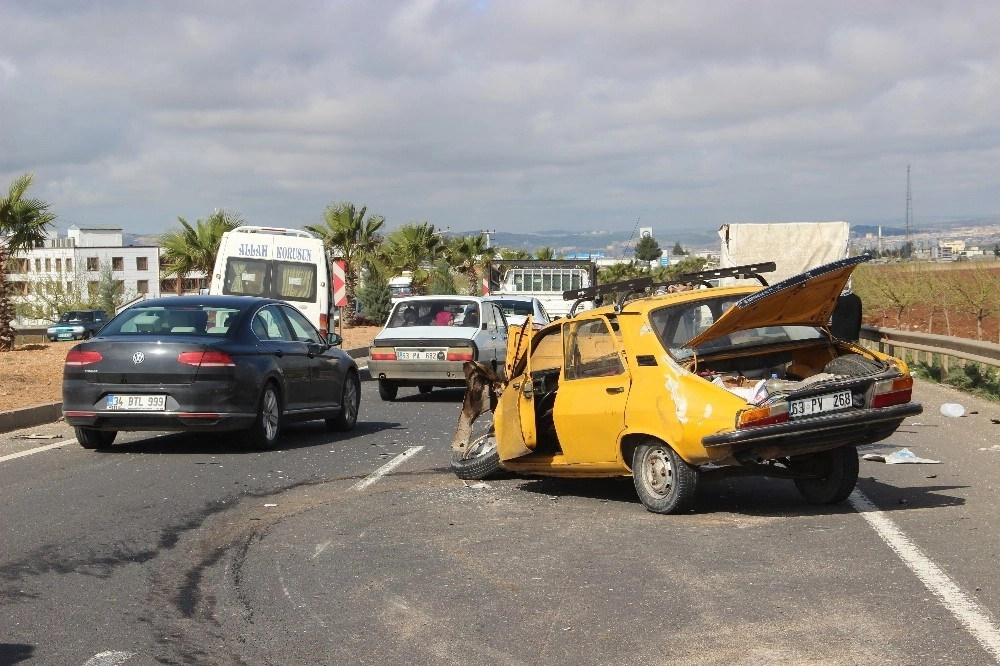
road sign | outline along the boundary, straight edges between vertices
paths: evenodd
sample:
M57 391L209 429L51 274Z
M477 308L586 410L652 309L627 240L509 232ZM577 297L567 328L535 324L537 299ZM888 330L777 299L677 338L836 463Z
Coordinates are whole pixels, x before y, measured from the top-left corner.
M343 307L347 305L345 268L345 261L334 261L332 269L332 281L334 297L334 305L337 307Z

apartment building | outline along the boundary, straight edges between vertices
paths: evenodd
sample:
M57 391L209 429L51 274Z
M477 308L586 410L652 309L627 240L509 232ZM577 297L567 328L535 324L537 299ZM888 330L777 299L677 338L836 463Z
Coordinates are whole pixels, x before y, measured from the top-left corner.
M80 289L83 293L97 295L103 270L109 268L121 294L128 300L139 297L157 297L161 293L160 270L160 248L156 246L124 246L122 228L83 228L72 225L64 238L54 232L38 247L12 257L8 276L11 296L29 301L44 302L45 293L59 289L70 291Z

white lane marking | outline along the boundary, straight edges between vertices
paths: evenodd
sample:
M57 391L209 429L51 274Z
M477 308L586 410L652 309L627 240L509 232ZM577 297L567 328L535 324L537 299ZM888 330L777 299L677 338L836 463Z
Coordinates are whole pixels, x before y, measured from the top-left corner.
M31 455L55 448L72 445L77 443L76 439L71 439L23 451L21 452L0 457L0 462L4 462L10 460Z
M925 586L929 590L936 595L945 607L993 657L995 661L1000 662L1000 630L991 620L986 610L961 589L957 584L913 543L893 521L889 518L868 498L856 489L849 498L850 503Z
M108 651L97 654L85 662L82 666L117 666L134 656L134 653L128 652L112 651Z
M409 448L405 451L394 458L377 470L357 483L352 489L362 490L375 483L393 469L424 448L423 446L415 446Z
M314 559L318 556L329 547L332 543L332 541L327 541L321 544L317 544L314 553L312 557Z

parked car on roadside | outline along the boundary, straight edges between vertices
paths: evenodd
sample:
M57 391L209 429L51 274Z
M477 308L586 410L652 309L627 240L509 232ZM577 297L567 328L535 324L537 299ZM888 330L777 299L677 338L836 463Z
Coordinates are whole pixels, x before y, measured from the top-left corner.
M108 320L105 310L71 310L61 314L58 320L51 326L47 328L47 336L49 341L78 340L88 339L97 333Z
M199 432L246 431L245 441L253 448L266 449L275 445L285 422L324 419L333 430L352 430L357 422L361 385L356 362L338 346L341 336L332 333L327 342L301 312L283 301L243 296L182 296L146 300L125 310L109 322L97 337L73 346L66 356L63 385L63 412L66 422L75 428L77 440L85 449L111 446L118 431L186 431Z
M417 296L402 298L395 304L383 329L375 338L370 348L368 372L378 380L380 398L386 401L394 400L400 387L417 387L421 393L430 392L433 387L465 387L464 361L476 361L498 370L506 355L508 332L505 316L497 304L476 296L445 295L441 296Z
M552 321L543 304L537 297L529 296L506 295L504 296L483 296L484 300L497 304L503 312L509 326L522 326L529 315L532 317L533 327L538 330Z
M699 483L715 477L758 475L791 480L806 501L823 505L845 500L855 487L860 471L856 447L891 437L906 417L922 413L921 405L911 401L913 380L905 362L832 336L827 321L855 265L870 258L864 255L829 263L770 286L708 286L711 278L752 276L767 285L760 273L774 268L774 263L701 272L682 277L685 289L657 296L650 278L580 290L580 298L617 297L614 302L511 337L504 378L493 377L490 369L468 363L466 400L453 445L453 470L461 479L482 479L502 470L537 476L600 477L631 476L639 498L650 512L673 513L692 507ZM491 430L473 439L472 422L495 402Z

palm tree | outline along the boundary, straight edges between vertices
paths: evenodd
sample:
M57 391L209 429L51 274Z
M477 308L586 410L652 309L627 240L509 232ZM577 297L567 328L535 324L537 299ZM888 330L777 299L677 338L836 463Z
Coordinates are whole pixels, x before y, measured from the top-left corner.
M345 276L345 289L347 304L341 310L344 324L349 327L354 325L356 308L356 289L361 271L364 267L372 262L383 239L378 232L385 223L384 215L369 215L366 220L367 207L363 205L359 211L353 203L343 201L336 204L329 204L324 212L324 223L319 225L306 225L305 229L315 234L321 238L329 255L344 262Z
M7 278L8 260L19 252L28 250L43 242L46 236L46 227L56 219L56 215L49 211L50 204L35 198L25 198L25 194L32 183L33 174L25 173L13 181L9 187L7 196L0 198L0 350L8 351L13 348L15 341L15 332L11 323L14 316L13 308L9 295L9 284Z
M414 287L419 293L425 292L429 276L429 267L435 265L445 254L445 243L442 239L440 231L435 230L434 225L426 222L403 225L386 236L381 252L383 258L396 272L412 271Z
M556 251L552 248L547 246L537 249L535 252L535 259L540 260L553 260L558 258Z
M448 261L457 272L466 276L469 287L469 293L473 295L480 294L479 277L484 267L482 262L486 261L486 269L488 270L489 252L484 235L471 235L462 237L455 237L448 242L446 252Z
M191 272L202 272L208 277L212 273L223 234L240 226L244 223L240 213L217 209L205 220L198 219L194 227L182 217L177 218L183 229L166 232L160 239L164 262L164 276L176 275L176 294L183 295L183 276Z

